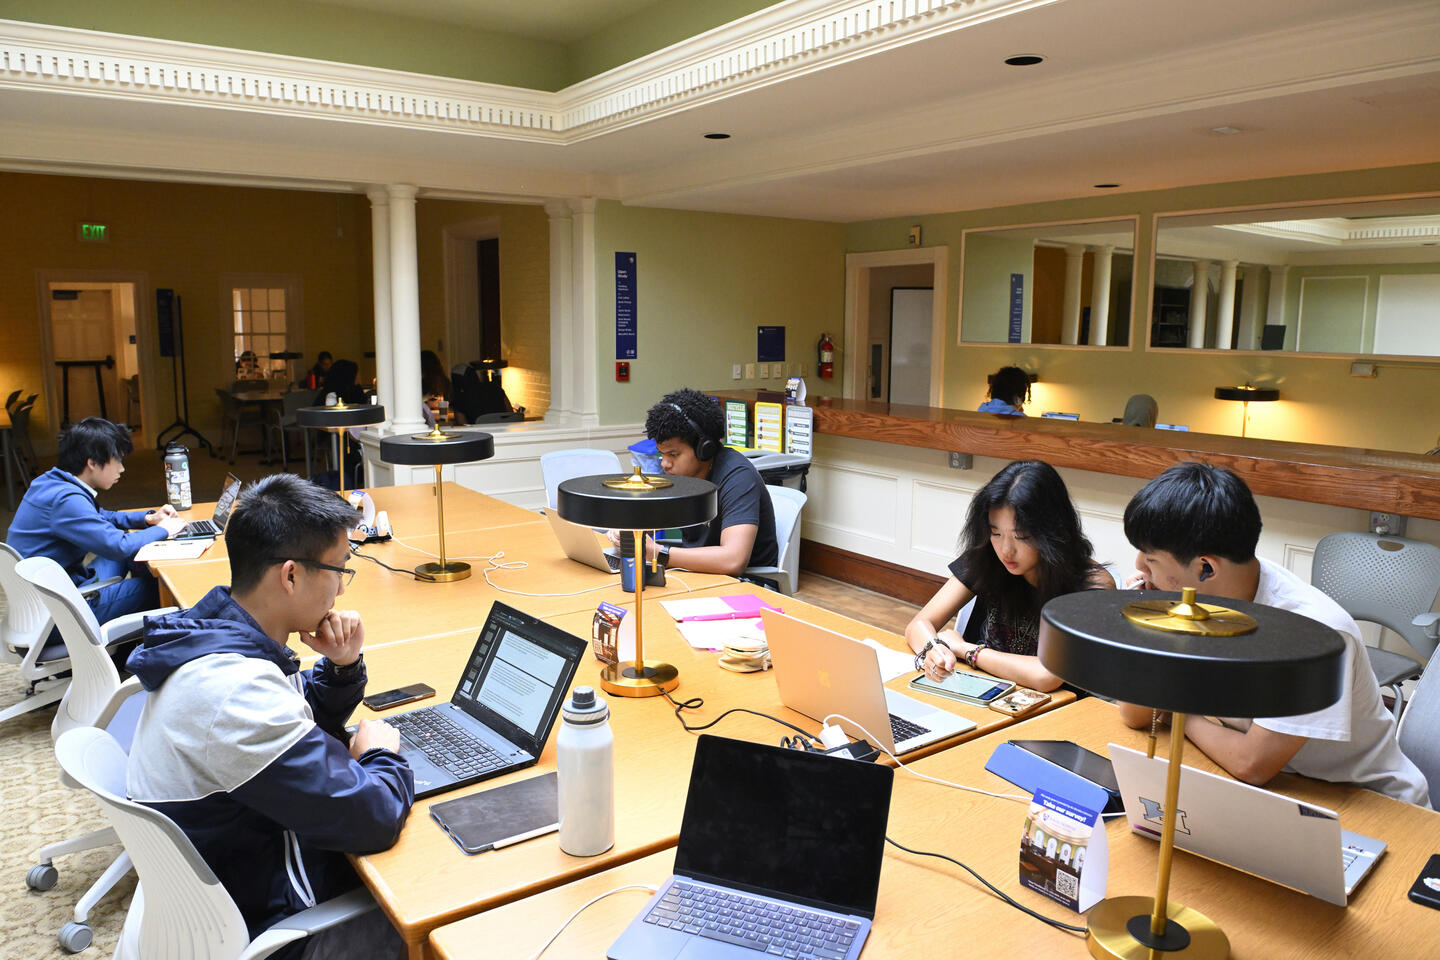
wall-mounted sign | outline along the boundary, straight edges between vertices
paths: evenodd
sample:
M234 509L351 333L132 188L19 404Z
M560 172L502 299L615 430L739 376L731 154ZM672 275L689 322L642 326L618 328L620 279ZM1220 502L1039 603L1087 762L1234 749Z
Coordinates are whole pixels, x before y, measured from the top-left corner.
M1012 273L1010 277L1009 323L1008 334L1008 341L1012 343L1022 343L1024 274Z
M785 361L785 326L757 326L757 361L762 363L781 362Z
M82 242L99 243L108 243L110 238L108 225L99 223L83 222L77 222L77 239Z
M614 253L615 265L615 325L616 347L615 360L635 360L638 355L638 340L636 254L632 252L618 252Z

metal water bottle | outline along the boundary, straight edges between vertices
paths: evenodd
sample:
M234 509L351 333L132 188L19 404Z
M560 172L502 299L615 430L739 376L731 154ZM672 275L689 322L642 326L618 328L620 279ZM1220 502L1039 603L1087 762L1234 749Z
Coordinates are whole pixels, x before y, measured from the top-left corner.
M562 709L562 725L557 737L559 840L562 851L573 856L588 857L603 853L614 845L613 733L608 723L608 704L589 687L577 687Z
M187 448L177 442L172 442L167 445L164 460L167 500L169 504L177 510L189 510L192 506L192 497L190 468Z

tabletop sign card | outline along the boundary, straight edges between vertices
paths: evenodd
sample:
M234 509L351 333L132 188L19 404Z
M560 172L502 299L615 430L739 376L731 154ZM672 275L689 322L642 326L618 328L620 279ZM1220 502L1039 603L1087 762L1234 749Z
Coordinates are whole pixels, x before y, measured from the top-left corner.
M1078 912L1084 912L1105 896L1108 871L1108 853L1105 829L1099 813L1045 790L1036 790L1025 823L1020 845L1019 874L1020 883Z
M726 400L724 406L726 429L726 445L738 448L748 447L749 421L748 406L744 401Z
M782 405L774 403L758 402L755 405L755 448L780 453L783 448L783 439L782 424L783 420Z
M786 408L785 427L785 452L806 457L812 457L813 409L803 406L790 406Z
M616 360L638 359L637 284L636 253L616 251L614 255L615 261L615 312Z

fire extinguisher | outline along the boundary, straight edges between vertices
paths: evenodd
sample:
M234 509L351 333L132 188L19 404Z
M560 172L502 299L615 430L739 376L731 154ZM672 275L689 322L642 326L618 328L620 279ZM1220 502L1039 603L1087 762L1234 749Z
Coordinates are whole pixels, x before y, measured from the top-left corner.
M820 378L825 379L834 378L834 363L835 351L833 341L828 333L822 333L817 344L818 364L818 373Z

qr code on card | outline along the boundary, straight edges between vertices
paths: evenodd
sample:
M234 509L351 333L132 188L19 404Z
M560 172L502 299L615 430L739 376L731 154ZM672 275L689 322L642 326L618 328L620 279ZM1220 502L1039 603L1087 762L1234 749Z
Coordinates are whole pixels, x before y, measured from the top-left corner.
M1057 870L1055 878L1055 889L1058 894L1072 900L1078 899L1078 876L1061 870Z

